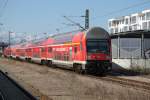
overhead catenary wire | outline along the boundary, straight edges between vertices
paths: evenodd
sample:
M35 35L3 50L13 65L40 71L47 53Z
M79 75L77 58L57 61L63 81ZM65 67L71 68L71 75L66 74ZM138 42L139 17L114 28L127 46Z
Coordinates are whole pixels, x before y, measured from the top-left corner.
M64 18L72 23L82 29L85 30L85 28L80 25L80 24L73 21L67 17L65 16L63 16Z
M150 3L150 0L146 0L146 1L134 4L124 8L121 8L121 9L110 12L103 15L97 16L92 18L92 21L96 20L102 17L105 17L109 16L113 14L119 13L126 10L136 7L141 6L145 4Z

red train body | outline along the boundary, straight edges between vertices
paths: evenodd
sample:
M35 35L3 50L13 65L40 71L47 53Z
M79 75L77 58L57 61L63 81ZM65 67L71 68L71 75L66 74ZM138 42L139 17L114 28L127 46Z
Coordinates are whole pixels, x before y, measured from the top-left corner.
M94 27L86 31L61 34L51 36L50 38L40 42L36 43L32 43L16 45L9 47L4 50L4 55L9 57L10 56L15 58L24 59L28 61L32 61L39 62L43 64L47 64L50 65L54 64L59 66L57 67L63 67L72 69L80 73L80 72L97 73L103 73L108 71L111 70L111 63L112 65L111 56L111 40L109 34L103 29L99 27Z

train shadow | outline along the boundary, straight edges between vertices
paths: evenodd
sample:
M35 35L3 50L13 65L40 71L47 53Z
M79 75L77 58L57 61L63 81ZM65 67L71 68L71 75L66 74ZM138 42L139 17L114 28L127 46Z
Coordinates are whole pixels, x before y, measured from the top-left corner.
M143 71L139 70L128 69L122 68L124 67L117 65L119 64L113 63L112 65L113 65L112 67L112 71L105 74L105 75L116 76L136 76L147 75L150 73L146 73L143 69Z
M85 73L81 75L90 75L102 77L109 76L137 76L148 75L149 74L150 76L150 73L146 73L133 70L128 70L114 63L113 62L112 70L110 72L98 73L95 74L91 73ZM48 67L56 69L59 69L64 71L73 72L71 73L75 72L71 69L67 69L62 67L55 66L57 65L54 65L50 66L46 66ZM36 62L30 61L31 64L35 64L40 65L42 64ZM17 61L26 62L27 62L29 61L18 59L17 58ZM16 60L16 59L11 58L14 60Z

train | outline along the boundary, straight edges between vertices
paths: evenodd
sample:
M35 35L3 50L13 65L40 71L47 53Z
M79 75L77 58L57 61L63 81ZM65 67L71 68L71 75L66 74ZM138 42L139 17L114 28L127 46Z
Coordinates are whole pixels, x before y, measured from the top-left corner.
M111 71L112 67L111 40L109 33L104 29L100 27L92 27L87 30L83 31L74 32L58 34L53 35L48 38L41 41L35 42L31 42L20 44L12 45L5 48L3 54L5 57L9 57L17 59L25 60L29 62L37 62L41 64L45 64L49 66L55 66L73 70L74 71L78 73L105 73L109 71Z

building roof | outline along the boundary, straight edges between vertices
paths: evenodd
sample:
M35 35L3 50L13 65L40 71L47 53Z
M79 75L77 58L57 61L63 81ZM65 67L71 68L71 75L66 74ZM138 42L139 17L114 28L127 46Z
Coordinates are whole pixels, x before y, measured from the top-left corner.
M144 38L150 38L150 29L149 31L143 30L135 30L137 31L133 31L123 32L119 33L111 34L111 38L117 38L118 36L126 38L140 38L142 34L144 34Z

